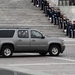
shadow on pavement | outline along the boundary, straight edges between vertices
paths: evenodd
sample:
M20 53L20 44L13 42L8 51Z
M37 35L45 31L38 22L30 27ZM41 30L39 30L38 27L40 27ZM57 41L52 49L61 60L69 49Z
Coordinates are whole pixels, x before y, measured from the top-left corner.
M19 72L8 70L4 69L0 69L0 75L30 75L32 74L28 74Z
M40 55L14 55L10 57L7 58L29 58L29 57L33 58L34 56L34 58L39 57L37 58L42 57L51 57L48 55L44 56ZM3 58L1 55L0 58Z
M17 54L14 54L10 57L13 58L30 58L28 57L34 58L39 57L37 58L42 57L66 57L66 55L59 54L61 55L58 56L50 56L49 54L45 55L44 56L37 53L38 54L30 54L32 53L28 54L26 53L22 54L21 53ZM0 58L3 58L1 55ZM10 58L9 56L8 58Z
M31 75L29 74L18 72L13 71L4 69L0 69L0 75Z

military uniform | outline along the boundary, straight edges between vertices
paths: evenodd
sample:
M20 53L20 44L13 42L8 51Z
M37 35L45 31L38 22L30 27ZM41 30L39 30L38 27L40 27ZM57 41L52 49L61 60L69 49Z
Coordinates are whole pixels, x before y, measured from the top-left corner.
M44 0L40 0L40 4L41 10L45 9L43 8L44 4Z
M73 5L75 5L75 0L71 0L73 1Z
M60 11L57 11L57 23L59 26L59 19L61 14Z
M62 29L63 27L63 16L62 14L59 20L59 28Z
M51 13L52 15L52 19L51 23L53 23L54 15L55 12L53 7Z
M54 14L54 25L57 25L57 11L55 9Z

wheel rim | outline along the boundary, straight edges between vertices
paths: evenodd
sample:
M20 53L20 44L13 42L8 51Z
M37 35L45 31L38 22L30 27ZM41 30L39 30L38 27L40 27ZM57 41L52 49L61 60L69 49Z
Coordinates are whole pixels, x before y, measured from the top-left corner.
M59 54L58 53L58 50L55 46L52 50L52 54L55 55Z
M6 56L10 56L11 54L11 50L7 48L7 49L4 50L4 55Z

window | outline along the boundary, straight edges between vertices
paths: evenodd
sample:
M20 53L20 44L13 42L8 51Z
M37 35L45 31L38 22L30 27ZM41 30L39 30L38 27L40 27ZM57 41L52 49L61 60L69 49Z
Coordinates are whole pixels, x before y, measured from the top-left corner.
M31 38L41 38L42 36L43 35L39 32L34 30L31 30Z
M18 37L21 38L28 38L29 37L28 34L28 30L19 30L18 33Z
M0 38L12 38L14 34L15 30L0 30Z

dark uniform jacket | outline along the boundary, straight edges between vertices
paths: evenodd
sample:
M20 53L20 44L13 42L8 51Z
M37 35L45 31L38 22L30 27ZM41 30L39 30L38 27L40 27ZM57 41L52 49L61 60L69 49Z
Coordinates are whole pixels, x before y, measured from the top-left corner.
M72 30L74 30L75 28L75 24L72 25Z
M75 0L72 0L73 4L74 6L75 4Z
M57 18L59 18L61 14L60 12L57 12Z

